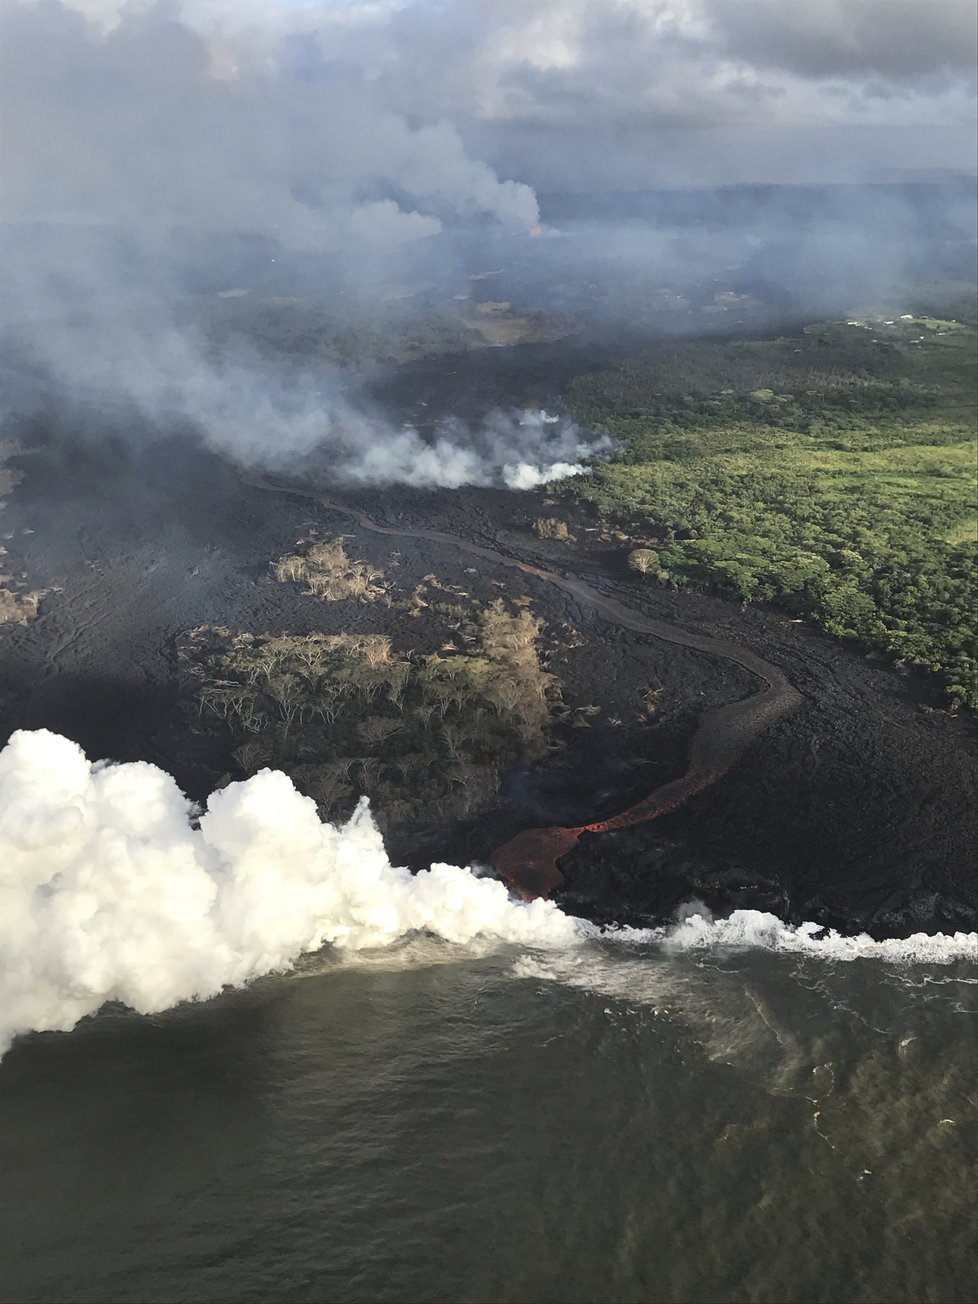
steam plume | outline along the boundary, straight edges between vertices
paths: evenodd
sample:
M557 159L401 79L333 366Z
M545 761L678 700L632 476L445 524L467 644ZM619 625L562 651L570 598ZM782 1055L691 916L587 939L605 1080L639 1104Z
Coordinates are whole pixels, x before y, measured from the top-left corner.
M300 795L283 773L267 771L213 794L199 820L171 777L151 764L92 765L75 743L46 731L17 731L0 754L0 1049L24 1029L69 1029L108 1000L117 1000L144 1014L288 968L295 957L328 944L352 948L383 946L414 930L425 930L458 944L482 935L533 945L566 945L578 936L577 924L549 902L515 903L500 883L442 863L416 875L391 866L365 801L343 828L320 822L313 801Z
M596 936L598 929L566 915L550 902L516 903L499 882L441 863L415 876L391 865L365 800L342 828L320 822L313 801L300 795L285 774L269 770L212 794L202 815L187 801L171 777L150 763L91 764L75 743L44 730L15 732L0 758L0 1054L20 1031L67 1030L108 1001L119 1001L142 1013L156 1012L289 967L299 956L328 944L347 949L383 947L412 932L425 932L461 945L481 936L550 952L558 968L522 969L528 976L584 972L566 951ZM843 960L871 957L898 962L947 962L976 955L975 934L875 942L868 938L819 937L815 924L791 928L769 915L744 910L715 923L703 909L669 929L619 931L619 941L671 950L760 947Z

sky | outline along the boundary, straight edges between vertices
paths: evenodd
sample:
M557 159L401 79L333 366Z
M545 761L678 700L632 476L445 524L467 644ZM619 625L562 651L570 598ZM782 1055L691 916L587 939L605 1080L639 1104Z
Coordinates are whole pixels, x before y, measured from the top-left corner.
M487 212L516 224L534 220L530 191L701 187L736 183L876 180L899 170L976 168L976 8L973 0L394 0L198 0L119 4L118 0L0 0L0 89L5 209L27 215L123 210L125 215L193 211L202 220L225 221L232 211L301 237L294 188L317 192L317 204L385 240L404 241L430 233L447 212ZM404 206L399 194L440 194L440 205ZM378 208L358 201L372 187Z

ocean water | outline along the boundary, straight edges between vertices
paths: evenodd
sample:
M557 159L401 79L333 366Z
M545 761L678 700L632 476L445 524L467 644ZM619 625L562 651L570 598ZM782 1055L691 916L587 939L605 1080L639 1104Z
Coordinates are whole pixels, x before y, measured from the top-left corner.
M712 946L681 950L653 941L594 941L565 950L460 946L415 937L374 953L309 956L295 973L147 1019L110 1007L73 1031L19 1037L0 1065L0 1292L3 1301L706 1301L966 1301L975 1299L976 973L968 959L939 964Z

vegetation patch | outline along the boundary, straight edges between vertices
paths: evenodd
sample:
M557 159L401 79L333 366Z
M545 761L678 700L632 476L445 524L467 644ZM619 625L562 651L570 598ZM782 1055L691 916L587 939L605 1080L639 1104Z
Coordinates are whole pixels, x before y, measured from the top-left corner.
M568 398L577 417L608 430L621 444L617 458L568 483L565 491L587 499L649 546L633 550L630 564L654 582L717 591L745 601L773 601L841 636L889 654L899 664L925 668L941 680L951 703L978 706L974 631L976 546L976 419L975 330L955 322L898 318L811 326L801 336L770 341L663 343L654 356L574 381Z
M388 598L389 585L384 580L383 572L363 561L351 559L345 551L343 539L323 540L313 538L298 542L297 552L283 557L274 564L274 572L279 581L304 584L306 593L330 601L350 599L366 602Z
M285 636L239 634L205 625L187 635L178 651L193 694L200 728L231 736L239 769L247 775L267 766L284 769L329 819L347 817L361 794L369 795L382 828L407 830L464 816L483 806L496 793L503 768L518 759L540 755L548 746L549 702L557 692L538 650L542 622L524 609L512 615L499 599L479 616L477 641L469 651L425 655L395 650L387 634L352 634Z
M0 572L0 624L26 624L37 615L40 602L46 595L47 590L34 590L22 592L11 586L13 577ZM0 557L6 551L0 547Z
M565 522L557 518L549 517L538 517L533 522L533 529L539 538L552 541L567 542L573 542L574 538Z

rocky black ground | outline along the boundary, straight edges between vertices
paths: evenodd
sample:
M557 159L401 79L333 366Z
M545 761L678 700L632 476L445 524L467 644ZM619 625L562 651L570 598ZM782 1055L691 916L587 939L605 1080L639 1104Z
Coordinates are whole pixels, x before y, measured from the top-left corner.
M175 640L188 629L207 623L253 632L332 632L365 626L375 615L356 603L323 603L301 595L272 576L269 566L311 525L354 536L353 547L407 585L431 574L466 589L477 602L502 592L529 598L548 624L550 666L570 707L598 705L585 727L558 727L553 754L507 774L499 799L479 817L405 845L393 840L394 857L417 866L433 858L485 862L495 846L531 824L577 824L616 813L683 768L686 744L703 709L753 692L754 681L726 662L612 628L555 588L512 571L482 573L451 547L405 541L396 547L305 501L248 486L235 468L184 439L141 442L137 437L80 442L52 428L29 432L16 463L25 475L4 509L8 570L24 572L29 585L53 590L28 625L0 627L0 737L19 727L48 727L77 739L91 755L165 765L193 797L202 798L234 765L214 739L201 739L181 707ZM754 650L781 669L804 696L806 705L764 733L725 779L677 812L625 832L585 836L564 863L563 903L600 920L664 918L682 902L696 895L713 908L764 907L790 920L812 919L848 931L867 929L878 936L974 928L974 722L942 711L920 682L897 674L782 616L693 594L667 593L631 576L624 565L627 543L547 502L543 493L364 491L354 498L375 520L427 526L581 577L656 617ZM471 417L493 405L548 404L573 372L582 370L581 344L495 351L427 361L375 377L374 391L384 410L432 421L447 410ZM416 646L434 632L388 608L389 631L402 646ZM574 542L550 542L537 538L532 523L540 516L565 513ZM324 480L327 468L307 468L306 478Z

